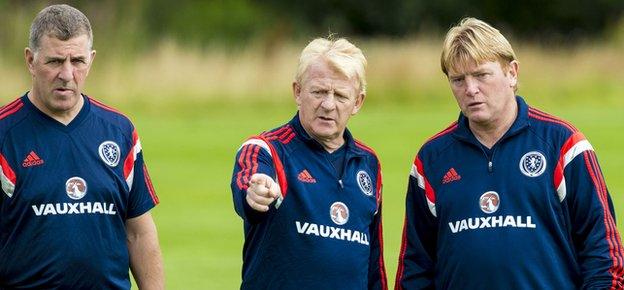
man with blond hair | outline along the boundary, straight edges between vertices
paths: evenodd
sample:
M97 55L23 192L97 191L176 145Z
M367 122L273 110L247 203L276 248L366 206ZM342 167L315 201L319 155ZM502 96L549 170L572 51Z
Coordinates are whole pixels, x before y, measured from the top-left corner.
M0 109L0 268L0 289L130 289L129 267L140 289L164 289L164 280L162 261L155 224L149 212L158 202L143 159L140 139L132 123L121 113L83 94L82 90L95 56L91 26L86 16L78 10L67 5L52 5L39 12L31 25L29 44L25 51L25 59L32 78L32 90Z
M516 95L519 63L510 44L500 32L483 21L468 17L447 32L441 59L441 66L461 111L458 120L426 142L416 156L409 179L406 201L406 215L395 289L623 289L624 253L614 217L613 206L592 146L584 136L568 122L528 106L522 98Z
M292 89L298 112L291 121L277 128L248 139L238 150L231 185L235 209L244 221L245 242L243 252L242 289L387 289L383 257L381 198L382 185L380 163L373 150L354 139L346 127L348 120L361 109L366 93L365 69L366 60L360 49L344 39L319 39L312 40L302 52Z

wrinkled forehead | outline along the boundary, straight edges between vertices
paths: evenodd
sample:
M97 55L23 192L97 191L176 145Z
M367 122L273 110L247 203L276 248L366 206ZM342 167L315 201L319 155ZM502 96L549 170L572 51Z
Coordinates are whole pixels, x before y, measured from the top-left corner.
M76 53L90 53L91 49L90 41L88 35L83 34L75 37L64 40L56 37L52 34L47 34L42 37L39 46L39 50L44 51L51 52L66 51L70 51Z
M319 60L310 64L303 74L302 81L304 84L311 85L327 85L331 84L335 86L352 88L357 89L359 85L357 77L350 77L336 66L325 60Z

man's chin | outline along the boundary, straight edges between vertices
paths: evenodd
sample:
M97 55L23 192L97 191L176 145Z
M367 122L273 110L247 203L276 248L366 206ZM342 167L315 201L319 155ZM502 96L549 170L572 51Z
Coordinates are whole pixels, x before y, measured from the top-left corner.
M312 132L314 136L315 137L320 139L324 139L324 140L336 138L339 134L337 134L336 129L328 130L325 128L321 129L317 129Z
M481 125L485 125L490 123L491 119L491 118L481 115L478 115L474 116L469 116L468 118L471 123Z
M66 100L56 100L52 102L51 107L53 110L59 112L68 111L74 108L78 103L78 101L74 99L68 99Z
M60 100L64 100L73 99L77 98L80 94L76 93L76 91L74 90L66 90L54 89L52 92L52 97L53 95L54 99Z

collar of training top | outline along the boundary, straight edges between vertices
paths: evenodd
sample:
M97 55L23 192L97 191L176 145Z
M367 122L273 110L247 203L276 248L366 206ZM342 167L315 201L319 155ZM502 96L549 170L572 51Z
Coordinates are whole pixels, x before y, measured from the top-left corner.
M529 126L528 106L524 100L521 96L516 96L516 100L518 107L518 113L514 122L507 132L503 135L499 141L503 140L520 132ZM476 138L472 132L469 128L469 120L460 112L457 122L458 128L453 132L453 136L458 139L469 142L474 143L475 141L478 142Z
M293 128L297 136L302 142L311 147L320 150L327 152L324 148L318 141L313 138L306 132L301 123L299 117L299 113L298 111L289 123ZM358 155L367 155L368 153L355 144L355 140L349 130L346 127L343 136L345 140L345 148L347 153Z

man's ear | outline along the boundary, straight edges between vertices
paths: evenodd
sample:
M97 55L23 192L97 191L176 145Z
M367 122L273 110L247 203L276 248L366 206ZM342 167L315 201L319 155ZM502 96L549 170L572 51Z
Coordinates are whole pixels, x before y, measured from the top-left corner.
M360 92L356 98L355 103L355 105L351 114L352 115L353 115L357 114L363 105L366 96L365 92Z
M297 105L298 109L300 106L302 101L301 98L301 91L302 89L300 84L296 81L295 80L292 84L293 96Z
M35 52L33 51L28 47L27 46L24 50L24 55L27 66L29 71L31 75L34 75L34 66L35 56Z
M92 50L90 54L90 61L88 65L87 75L88 75L91 67L94 61L96 54L96 50Z
M519 65L518 61L514 60L509 63L507 70L508 77L510 78L510 86L514 88L516 88L516 87L518 83L518 79Z

